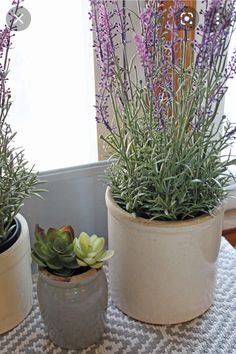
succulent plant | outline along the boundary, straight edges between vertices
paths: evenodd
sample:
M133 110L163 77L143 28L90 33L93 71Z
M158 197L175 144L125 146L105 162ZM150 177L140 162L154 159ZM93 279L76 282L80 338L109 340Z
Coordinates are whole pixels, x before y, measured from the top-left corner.
M74 239L73 243L74 245L74 249L77 259L78 264L83 267L89 266L91 268L95 268L97 269L102 267L104 261L110 259L113 255L115 251L109 250L104 250L105 243L105 239L94 234L95 235L89 236L86 232L82 232L79 237Z
M69 225L65 225L58 229L54 228L49 228L46 234L43 228L36 224L35 235L36 241L33 248L32 253L32 260L40 266L49 268L52 273L57 275L66 276L72 276L79 267L79 265L76 259L73 242L75 238L74 232L73 228Z
M38 225L36 225L35 234L36 241L32 250L32 260L41 267L46 267L54 274L64 276L69 276L84 272L89 268L94 268L98 269L102 267L104 261L110 259L113 255L115 251L108 250L104 250L105 243L105 239L96 235L89 236L86 232L82 232L79 237L75 237L74 231L71 225L65 225L60 228L49 228L46 234L44 229Z

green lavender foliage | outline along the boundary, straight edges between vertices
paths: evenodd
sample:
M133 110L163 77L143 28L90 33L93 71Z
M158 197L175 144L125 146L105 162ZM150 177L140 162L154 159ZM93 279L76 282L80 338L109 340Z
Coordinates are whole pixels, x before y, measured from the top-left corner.
M224 138L214 139L219 132L207 125L200 130L190 129L187 125L184 130L176 128L174 122L170 122L163 132L158 129L156 122L152 122L152 129L144 128L142 123L131 122L124 138L126 149L122 148L124 154L113 153L113 161L110 167L106 170L108 182L112 188L113 197L123 209L142 217L160 220L181 220L195 217L205 213L209 213L225 198L227 194L224 188L229 182L230 176L227 170L228 166L235 164L235 160L229 161L229 156L223 162L219 156L219 152L227 146ZM114 140L110 138L111 143L114 144Z
M11 91L8 85L8 75L10 71L10 63L9 52L12 47L12 39L15 35L15 33L13 17L8 28L7 24L4 29L0 29L0 245L8 237L13 226L13 220L22 207L25 199L35 195L38 196L43 190L39 188L39 184L43 182L38 177L38 173L34 172L34 167L29 167L28 163L25 158L23 149L14 147L14 140L16 133L13 132L7 120L12 103ZM23 1L24 0L16 0L14 3L14 11L17 12Z
M37 173L34 172L33 167L28 167L28 164L24 156L23 150L15 148L13 145L15 135L8 124L6 123L5 118L1 117L0 120L0 245L8 236L10 227L11 227L14 218L20 210L24 203L24 200L34 195L38 197L42 189L39 188L40 180Z

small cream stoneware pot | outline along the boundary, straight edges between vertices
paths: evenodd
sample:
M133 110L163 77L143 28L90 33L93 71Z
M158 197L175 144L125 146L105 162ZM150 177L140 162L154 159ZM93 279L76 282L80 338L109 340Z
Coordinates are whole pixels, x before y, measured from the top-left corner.
M27 222L22 215L18 214L17 217L21 225L21 232L17 241L6 251L0 254L0 334L8 331L17 326L21 322L23 321L30 311L32 307L32 286L31 263L31 257L29 233Z
M188 321L204 313L213 304L217 259L220 246L223 215L223 207L216 210L213 216L207 215L181 222L164 222L152 221L141 218L135 218L117 205L112 197L110 187L106 192L106 201L108 212L108 222L109 248L115 251L113 258L109 262L109 276L112 298L117 307L126 314L136 319L147 323L168 325Z

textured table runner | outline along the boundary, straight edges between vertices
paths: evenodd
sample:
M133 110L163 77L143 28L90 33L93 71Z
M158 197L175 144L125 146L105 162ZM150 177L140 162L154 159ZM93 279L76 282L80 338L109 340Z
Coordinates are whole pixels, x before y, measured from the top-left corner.
M124 354L126 353L137 354L141 353L146 354L180 354L206 353L219 354L236 354L236 250L226 241L222 239L221 247L218 266L218 270L216 294L214 303L208 311L200 317L187 323L170 326L160 326L144 324L132 319L125 315L114 306L110 298L107 314L107 327L102 339L98 344L92 346L85 350L64 350L56 346L48 339L46 330L41 318L37 302L36 289L36 276L34 276L34 303L32 311L22 324L5 335L0 336L0 354L39 354L43 353L54 354L60 353L67 354L73 354L77 353L88 354Z

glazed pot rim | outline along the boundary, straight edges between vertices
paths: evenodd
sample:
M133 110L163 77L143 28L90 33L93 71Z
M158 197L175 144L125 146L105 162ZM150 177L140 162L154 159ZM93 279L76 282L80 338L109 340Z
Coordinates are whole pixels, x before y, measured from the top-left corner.
M11 231L9 235L0 245L0 254L1 254L9 250L17 241L20 236L22 227L19 219L16 215L13 219L12 224L14 224L15 228Z
M212 214L205 214L191 219L174 221L162 221L146 219L141 217L135 217L130 213L121 208L116 202L112 196L111 187L107 186L105 197L107 207L110 211L113 216L119 220L121 219L130 223L130 222L134 224L141 225L146 227L173 228L177 228L195 226L200 224L204 224L207 222L213 221L216 216L224 212L224 208L223 203L221 204L213 210Z
M84 283L90 281L91 281L97 276L99 272L103 268L97 269L91 268L85 272L77 275L68 276L61 276L53 274L46 269L47 268L40 267L38 268L39 272L39 276L43 277L47 282L52 283L56 286L62 287L67 286L74 286L80 283Z

